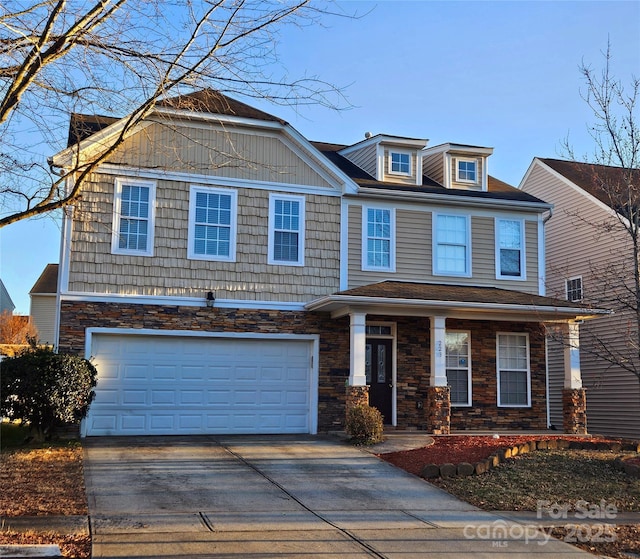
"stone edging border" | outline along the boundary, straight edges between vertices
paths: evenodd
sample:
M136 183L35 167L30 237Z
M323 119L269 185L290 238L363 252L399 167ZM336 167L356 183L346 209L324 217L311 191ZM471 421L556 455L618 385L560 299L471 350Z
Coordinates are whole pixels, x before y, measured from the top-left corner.
M509 446L499 449L484 460L475 463L463 462L458 464L446 463L441 465L433 464L427 464L422 468L420 476L426 479L435 478L467 477L474 475L481 475L496 467L500 464L520 454L525 454L535 450L593 450L618 452L623 451L632 451L640 454L640 442L636 441L630 442L607 442L560 439L536 440ZM628 464L621 455L615 459L614 464L615 468L635 477L640 477L640 466L635 464Z

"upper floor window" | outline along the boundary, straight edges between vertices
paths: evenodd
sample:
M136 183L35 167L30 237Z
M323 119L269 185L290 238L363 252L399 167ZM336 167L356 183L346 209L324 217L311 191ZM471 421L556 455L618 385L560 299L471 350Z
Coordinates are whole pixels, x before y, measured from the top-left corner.
M470 248L470 231L469 216L455 215L435 214L433 222L433 236L434 240L433 255L433 274L438 275L452 275L469 277L471 273Z
M446 371L447 383L450 388L450 395L451 405L460 406L471 406L471 376L470 353L470 333L463 331L446 331L445 336L446 366Z
M395 267L395 214L392 209L386 208L363 207L363 259L362 266L363 270L379 270L394 271Z
M531 405L531 397L529 353L529 342L527 334L513 333L498 333L497 338L497 365L498 387L498 406L527 407Z
M304 265L305 210L305 196L278 195L272 194L269 201L269 231L268 238L269 249L268 264Z
M112 252L116 254L123 254L149 256L153 256L153 240L155 209L155 191L156 187L154 182L124 179L117 178L115 182L114 211L112 245Z
M410 153L404 152L396 152L392 151L390 154L390 165L389 167L390 173L396 174L409 175L411 174L411 157Z
M524 225L522 220L496 219L496 266L498 279L525 279Z
M472 159L457 159L457 163L456 168L457 171L456 176L456 180L462 182L470 182L477 183L477 161Z
M194 259L224 261L235 261L237 194L234 190L192 186L190 194L189 228L188 235L188 257Z
M583 300L583 295L582 276L566 279L566 297L568 301L577 302Z

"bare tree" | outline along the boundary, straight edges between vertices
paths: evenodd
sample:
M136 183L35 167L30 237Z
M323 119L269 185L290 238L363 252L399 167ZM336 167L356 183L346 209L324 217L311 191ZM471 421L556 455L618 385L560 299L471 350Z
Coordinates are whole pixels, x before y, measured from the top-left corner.
M220 92L267 99L275 103L296 105L316 103L335 108L344 103L340 90L316 77L289 80L283 68L281 76L273 74L278 66L276 47L279 31L286 25L318 25L329 15L338 15L319 1L235 0L166 1L162 0L10 0L0 4L0 221L0 227L23 219L45 214L69 204L80 195L85 179L120 146L132 129L153 111L157 104L168 97L206 87ZM73 167L65 170L66 176L50 166L41 153L58 151L65 146L69 113L127 115L122 128L98 154L90 158L77 157ZM69 173L73 176L73 188L65 190Z
M593 242L597 243L605 236L615 236L626 249L623 253L611 254L608 259L589 262L591 288L585 295L591 304L613 310L615 314L609 321L611 328L606 334L594 327L584 327L585 339L580 349L613 366L618 367L635 375L640 380L640 127L637 114L640 91L640 80L633 76L627 86L613 75L611 47L609 43L604 55L604 66L599 71L584 63L579 67L586 87L581 96L593 112L593 123L588 127L595 146L593 155L578 159L566 139L563 147L568 158L576 163L573 170L590 192L613 210L610 219L592 222L583 214L580 207L570 211L577 223L591 231Z

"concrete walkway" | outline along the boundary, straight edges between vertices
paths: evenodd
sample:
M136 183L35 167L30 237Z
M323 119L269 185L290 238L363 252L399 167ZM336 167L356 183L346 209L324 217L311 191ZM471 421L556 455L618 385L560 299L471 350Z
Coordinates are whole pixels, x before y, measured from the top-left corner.
M433 486L382 461L370 453L334 440L315 437L170 437L86 439L85 468L94 558L150 557L235 558L301 557L317 559L374 557L383 558L523 557L535 554L537 558L593 558L569 545L549 538L528 521L524 523L478 510Z

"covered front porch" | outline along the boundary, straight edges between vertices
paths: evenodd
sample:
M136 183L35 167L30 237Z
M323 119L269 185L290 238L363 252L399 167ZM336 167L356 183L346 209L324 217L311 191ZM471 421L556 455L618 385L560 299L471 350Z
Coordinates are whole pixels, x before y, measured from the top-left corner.
M563 331L565 340L564 425L555 427L569 433L586 433L586 401L581 382L578 336L580 322L606 312L582 308L566 301L502 289L397 282L381 282L337 293L307 304L308 311L331 313L332 318L349 317L349 375L346 390L346 408L366 402L381 411L388 426L393 428L425 430L434 434L447 434L453 431L545 430L549 427L547 367L545 324L550 323Z

